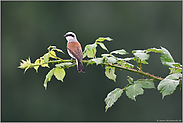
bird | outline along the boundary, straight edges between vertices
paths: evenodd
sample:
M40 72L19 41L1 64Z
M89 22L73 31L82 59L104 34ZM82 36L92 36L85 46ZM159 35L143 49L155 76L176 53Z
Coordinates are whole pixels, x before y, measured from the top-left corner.
M81 72L85 73L85 71L82 63L83 57L83 55L81 45L78 41L76 36L75 33L71 32L67 32L64 36L66 38L67 42L67 48L68 54L72 57L70 58L74 58L76 59L77 69L79 73Z

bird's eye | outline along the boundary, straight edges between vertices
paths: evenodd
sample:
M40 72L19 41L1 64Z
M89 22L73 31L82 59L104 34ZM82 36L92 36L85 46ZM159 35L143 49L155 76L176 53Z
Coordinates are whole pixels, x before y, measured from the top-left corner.
M65 36L69 36L74 37L74 35L73 34L69 34Z

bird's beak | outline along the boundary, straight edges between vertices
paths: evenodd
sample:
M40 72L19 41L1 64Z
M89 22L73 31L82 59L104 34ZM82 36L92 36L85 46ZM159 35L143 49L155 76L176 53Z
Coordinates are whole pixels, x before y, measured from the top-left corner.
M65 33L64 37L68 36L66 35Z

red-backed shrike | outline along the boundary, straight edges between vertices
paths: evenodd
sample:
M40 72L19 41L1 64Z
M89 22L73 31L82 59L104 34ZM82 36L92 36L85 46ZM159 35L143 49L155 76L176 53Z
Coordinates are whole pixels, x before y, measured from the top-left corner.
M67 44L67 49L68 53L71 57L76 59L77 66L78 72L82 72L84 73L85 71L82 63L83 55L81 46L77 39L75 34L72 32L67 32L64 36L67 40L68 41Z

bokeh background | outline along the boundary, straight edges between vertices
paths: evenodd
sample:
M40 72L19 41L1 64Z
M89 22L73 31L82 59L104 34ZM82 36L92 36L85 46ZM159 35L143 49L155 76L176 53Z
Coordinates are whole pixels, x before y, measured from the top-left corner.
M39 68L39 73L36 73L34 69L29 69L24 75L22 69L18 69L19 64L21 59L26 59L30 56L32 62L47 52L47 46L54 45L63 50L66 54L57 53L58 56L64 59L71 59L67 53L66 48L66 41L63 36L68 31L72 31L76 33L79 40L84 50L85 45L93 43L99 36L108 36L115 40L111 42L104 42L110 52L119 49L124 49L130 54L120 57L133 57L131 51L137 49L145 49L153 47L159 48L162 46L168 49L176 62L182 63L182 44L181 40L182 28L182 1L166 2L165 1L147 2L128 2L122 1L110 2L83 2L55 1L39 2L35 1L29 2L23 2L1 1L1 56L1 121L147 121L168 120L176 120L180 121L182 118L182 91L178 88L171 96L167 96L163 99L157 89L145 89L144 94L136 97L137 102L129 99L124 92L116 103L105 113L105 104L104 100L108 93L116 88L122 88L128 84L127 79L128 74L136 80L143 77L126 71L116 69L117 82L108 79L104 73L104 67L93 65L85 66L86 73L82 74L77 72L76 67L68 69L66 69L66 75L63 83L53 78L48 84L48 89L44 91L43 83L46 75L49 70L48 68ZM143 70L160 76L165 77L169 72L168 68L162 65L158 54L151 53L149 61L149 65L143 65ZM99 58L101 53L107 53L101 48L97 46L97 55ZM155 81L156 88L159 82Z

